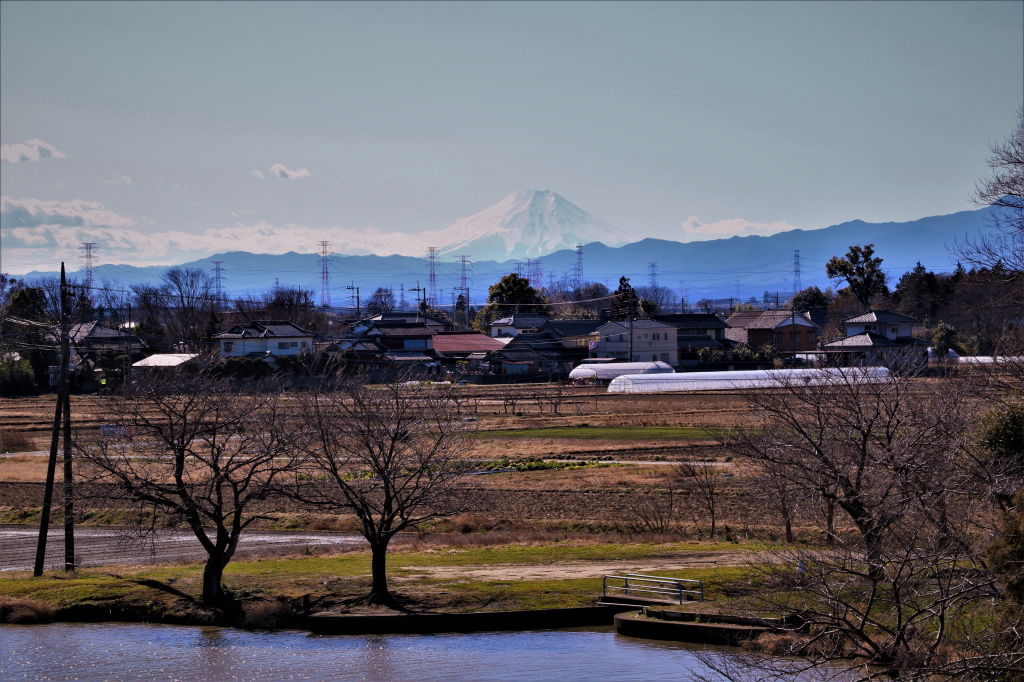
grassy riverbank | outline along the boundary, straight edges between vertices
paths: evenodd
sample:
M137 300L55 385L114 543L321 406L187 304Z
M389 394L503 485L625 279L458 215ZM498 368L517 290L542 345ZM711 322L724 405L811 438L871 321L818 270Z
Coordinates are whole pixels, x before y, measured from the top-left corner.
M393 593L408 610L423 612L454 612L551 608L593 605L601 593L601 574L627 571L650 572L654 566L659 574L703 580L709 600L721 601L741 575L739 566L752 549L729 543L613 544L592 545L555 543L535 546L514 545L463 549L457 548L397 551L388 558ZM82 570L72 576L52 571L39 578L15 571L0 578L0 596L12 599L31 599L56 608L58 619L94 619L85 615L109 612L112 620L141 620L167 622L212 622L216 618L197 601L201 586L201 563L152 566L111 566ZM236 610L247 612L259 604L276 603L296 612L311 613L345 609L355 612L380 612L377 608L354 605L369 589L370 557L367 552L351 552L332 556L284 557L230 563L223 582L235 599Z

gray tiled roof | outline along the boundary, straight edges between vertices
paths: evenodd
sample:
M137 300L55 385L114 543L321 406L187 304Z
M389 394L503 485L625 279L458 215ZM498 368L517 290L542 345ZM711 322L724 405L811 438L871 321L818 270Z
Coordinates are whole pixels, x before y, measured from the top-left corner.
M656 315L653 319L680 329L712 329L725 328L729 325L715 314L707 313Z
M547 322L547 318L536 316L514 314L514 315L496 320L491 323L491 326L501 325L502 326L511 326L517 329L521 329L538 328Z
M672 328L674 325L654 320L646 319L633 320L632 325L634 330L641 329L659 329ZM629 322L625 320L618 320L620 321L607 322L602 325L600 329L610 325L621 327L627 331L629 328Z
M865 313L844 320L845 323L880 323L884 324L915 323L920 321L915 318L892 312L888 310L883 309L879 310L871 310Z
M238 325L227 331L213 336L218 339L243 338L278 337L309 337L316 336L316 333L302 328L289 321L275 320L255 320L249 325Z
M397 336L433 336L438 332L422 323L416 324L390 323L376 322L368 334L374 331L379 331L381 335L394 337Z
M681 349L693 350L701 348L723 348L723 345L718 341L708 336L705 335L701 336L677 336L677 347Z
M764 311L757 317L744 327L744 329L772 329L791 321L795 318L802 320L817 328L817 325L812 322L807 316L800 312L791 310L780 310L770 310Z
M549 320L537 331L542 331L549 332L556 336L586 336L597 329L605 323L600 320Z

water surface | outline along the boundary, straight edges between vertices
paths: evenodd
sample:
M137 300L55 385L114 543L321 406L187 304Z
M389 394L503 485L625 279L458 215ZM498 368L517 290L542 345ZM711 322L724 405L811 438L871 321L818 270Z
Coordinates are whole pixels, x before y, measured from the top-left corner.
M22 680L141 681L189 681L278 680L398 682L494 680L571 681L668 680L688 679L687 671L703 668L692 652L700 647L620 637L612 627L520 632L426 635L350 636L317 636L298 631L254 632L222 628L127 624L59 624L36 626L0 626L0 678L7 682Z

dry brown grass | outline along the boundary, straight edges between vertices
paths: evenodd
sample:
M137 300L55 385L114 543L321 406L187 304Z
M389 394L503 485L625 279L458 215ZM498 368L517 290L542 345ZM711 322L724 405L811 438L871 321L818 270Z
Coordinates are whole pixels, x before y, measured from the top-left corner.
M287 626L294 622L296 614L290 605L285 602L276 600L272 601L262 601L249 604L244 607L244 616L238 624L239 627L250 629L273 629Z
M34 600L0 598L0 623L11 624L38 624L52 622L56 615L54 609L48 605Z
M4 453L15 452L22 452L34 449L33 441L23 432L5 427L0 429L0 452Z

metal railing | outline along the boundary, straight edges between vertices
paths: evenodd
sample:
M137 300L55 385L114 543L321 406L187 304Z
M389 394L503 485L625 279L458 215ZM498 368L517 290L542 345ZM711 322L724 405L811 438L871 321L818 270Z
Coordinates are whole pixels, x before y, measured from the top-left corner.
M607 597L611 591L628 596L635 596L664 599L670 597L678 600L679 605L683 603L685 595L689 600L689 595L697 595L699 601L704 602L704 586L702 581L696 580L670 578L637 574L627 574L623 575L604 575L603 580L603 596ZM696 585L698 589L688 589L684 587L684 582L687 586Z

